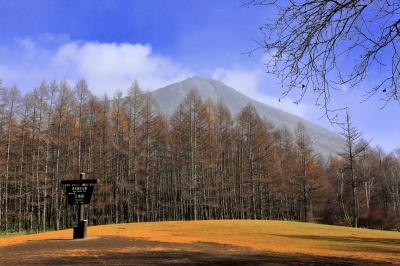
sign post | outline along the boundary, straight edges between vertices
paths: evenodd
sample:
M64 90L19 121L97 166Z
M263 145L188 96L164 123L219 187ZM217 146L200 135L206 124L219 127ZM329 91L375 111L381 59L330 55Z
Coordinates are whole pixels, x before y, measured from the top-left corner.
M85 204L89 204L90 202L94 187L94 185L99 181L96 179L86 179L85 173L80 173L80 180L62 180L61 184L65 185L67 197L68 205L78 205L78 223L74 226L73 237L75 239L79 239L86 238L87 234L87 229L88 221L84 219L84 214Z

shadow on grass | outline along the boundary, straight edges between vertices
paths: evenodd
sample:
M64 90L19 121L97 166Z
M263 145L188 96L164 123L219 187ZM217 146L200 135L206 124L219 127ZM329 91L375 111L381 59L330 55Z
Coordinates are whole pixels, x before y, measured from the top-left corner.
M326 241L334 245L328 247L333 248L338 250L359 251L375 253L383 253L400 254L400 239L371 238L355 237L348 236L344 237L336 236L338 237L328 236L322 236L300 235L284 235L286 237L296 239ZM282 235L278 235L282 237Z
M201 252L165 251L146 251L148 252L125 253L108 252L99 256L84 256L71 258L67 257L50 258L46 260L40 260L39 263L55 265L60 265L79 264L79 262L86 265L90 264L133 265L327 265L336 266L361 265L365 266L374 265L390 265L390 263L384 263L361 260L340 259L332 257L300 256L292 256L277 254L253 254L219 255Z
M31 242L46 241L66 241L75 240L71 238L54 238L54 239L38 240L33 239L27 240L27 242Z
M114 237L102 237L84 240L59 239L41 240L0 248L0 265L24 265L28 264L43 265L156 265L364 265L391 265L388 263L344 258L312 256L297 254L263 253L253 251L242 247L226 244L220 244L205 242L190 243L190 244L149 241L142 239L112 236Z

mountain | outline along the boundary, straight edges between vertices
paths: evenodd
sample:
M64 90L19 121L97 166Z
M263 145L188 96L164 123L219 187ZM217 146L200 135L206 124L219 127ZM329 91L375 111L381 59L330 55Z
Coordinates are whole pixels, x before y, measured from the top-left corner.
M253 104L256 108L260 116L272 123L277 127L283 127L285 126L293 131L297 126L299 122L303 123L306 129L307 133L311 138L314 148L326 159L332 154L336 154L342 152L344 144L344 139L336 133L301 118L297 116L267 105L250 98L232 88L217 80L208 79L199 77L192 77L177 83L172 84L154 91L153 94L160 106L161 111L169 115L173 113L180 102L185 98L187 93L192 89L197 89L204 101L209 98L215 101L221 99L233 114L237 114L245 106L249 103Z

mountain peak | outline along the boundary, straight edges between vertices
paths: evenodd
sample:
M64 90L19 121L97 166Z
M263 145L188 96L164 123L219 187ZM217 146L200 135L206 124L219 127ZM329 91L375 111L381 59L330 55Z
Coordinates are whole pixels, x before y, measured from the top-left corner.
M216 80L200 76L195 76L197 75L190 77L180 82L191 81L202 81L211 82L216 81Z
M200 76L195 76L197 75L190 77L182 81L183 82L187 80L208 80L210 79Z
M199 93L203 100L210 99L216 101L220 99L224 95L230 94L245 97L248 101L250 99L220 81L199 76L194 76L184 80L167 86L153 92L158 95L163 95L166 97L173 96L180 99L186 95L190 90L194 89L198 90ZM167 110L170 115L173 110Z
M219 87L217 86L222 85L226 86L225 84L220 81L213 79L200 76L193 76L177 83L183 83L187 84L200 85L205 86L203 85L209 84L209 86Z

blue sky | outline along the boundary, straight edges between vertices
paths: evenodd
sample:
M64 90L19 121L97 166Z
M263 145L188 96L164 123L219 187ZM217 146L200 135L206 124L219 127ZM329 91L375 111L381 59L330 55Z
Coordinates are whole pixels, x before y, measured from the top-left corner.
M6 1L0 0L0 77L6 85L17 84L24 92L40 84L40 80L65 79L73 82L80 78L86 78L92 90L98 96L104 93L113 94L113 90L120 89L125 90L133 79L137 79L143 88L152 90L194 75L219 79L251 97L298 115L336 131L326 119L319 119L323 112L313 105L313 98L311 94L298 106L292 103L295 98L294 94L278 103L281 90L277 80L272 76L265 74L264 63L267 58L260 51L249 57L246 52L256 47L254 40L260 36L258 29L272 14L266 9L258 7L243 7L240 0L196 1L171 0L157 1L92 1L88 0L76 1L12 0ZM382 110L378 107L384 104L376 97L361 105L362 93L357 90L348 92L339 91L334 92L335 106L349 106L355 123L364 133L366 139L372 140L372 145L381 145L387 152L400 146L400 108L398 104L392 103Z

